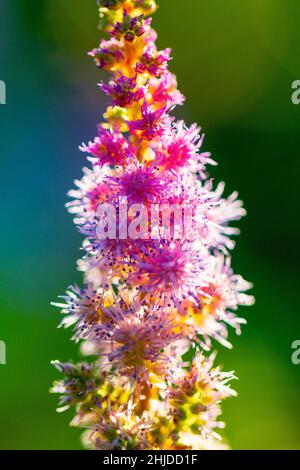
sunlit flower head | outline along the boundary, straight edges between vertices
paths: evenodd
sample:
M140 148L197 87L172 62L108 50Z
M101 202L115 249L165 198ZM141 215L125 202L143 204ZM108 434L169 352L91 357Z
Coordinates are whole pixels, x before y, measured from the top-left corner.
M166 49L158 53L155 48L149 48L142 56L140 60L136 65L136 69L138 73L143 73L147 72L151 75L158 77L167 70L168 63L171 59L170 55L171 53L171 49Z
M91 405L95 402L98 388L102 381L102 377L98 375L98 373L93 364L86 363L86 362L78 364L68 363L62 363L59 361L52 361L52 365L54 365L56 369L64 375L64 379L55 382L53 387L51 390L52 393L59 393L61 396L59 404L60 405L57 411L61 412L67 410L73 405L79 404L88 401Z
M148 309L137 304L131 307L113 307L105 309L105 317L109 320L96 325L93 329L92 336L96 341L107 342L111 350L107 354L108 361L119 371L139 383L149 381L149 373L151 369L157 373L166 373L171 359L162 351L168 346L179 339L178 326L174 321L173 317L159 309Z
M111 297L111 293L104 293L103 289L96 289L90 283L82 289L77 286L71 286L61 298L65 302L53 304L61 309L62 312L65 316L59 326L67 328L73 325L74 337L75 340L86 338L89 336L92 327L103 319L103 307L106 301L109 301Z
M136 77L131 78L125 76L121 74L113 81L111 81L108 85L102 82L99 85L102 91L108 95L113 99L113 105L121 107L127 107L131 105L136 102L140 101L144 97L144 93L143 88L139 88L137 84Z
M94 58L96 66L103 69L108 70L119 69L118 65L122 66L121 65L125 58L124 53L122 50L122 45L119 41L114 38L107 41L102 39L99 48L96 48L89 52L89 55Z
M126 161L132 157L133 150L131 146L121 134L118 134L107 131L99 126L99 135L91 142L87 145L83 144L80 148L83 152L90 154L95 160L96 165L103 166L105 165L114 166L124 165Z
M167 168L175 172L189 165L194 172L199 172L202 177L206 177L204 172L208 164L216 164L211 158L210 153L200 153L204 138L204 135L201 135L201 129L195 124L188 128L185 127L184 121L180 121L174 125L172 134L168 135L163 142L164 146L163 153L161 157L161 164Z
M86 168L83 169L83 176L81 180L75 180L76 189L70 190L68 194L73 200L65 205L71 214L75 214L74 220L75 224L81 225L89 220L93 220L100 204L105 203L109 198L111 196L112 190L104 181L106 174L97 166L92 169Z
M175 413L176 433L180 442L183 436L187 433L191 433L205 437L218 437L214 430L222 427L225 425L217 420L221 413L220 402L225 399L236 394L229 386L229 382L235 378L232 372L228 373L222 372L220 368L213 368L213 363L216 356L212 355L208 358L199 353L197 354L189 371L179 371L179 375L173 387L170 391L170 401Z
M129 410L121 410L109 413L106 417L101 417L94 427L90 436L90 438L94 443L95 450L121 450L125 451L134 450L144 450L149 449L150 444L147 438L148 435L149 425L146 418L139 418Z
M164 300L176 305L182 300L189 298L195 298L196 288L200 286L203 282L202 278L203 266L203 253L198 251L190 244L179 241L175 241L171 243L167 242L162 242L155 248L150 248L148 251L144 250L141 255L137 255L134 259L133 270L129 277L129 281L134 285L139 286L140 291L144 293L145 295L158 301Z
M150 109L145 100L141 109L142 117L143 118L132 121L128 121L128 125L131 132L136 132L139 137L147 141L152 141L156 137L161 136L165 131L169 122L169 118L167 118L166 114L166 106L154 111Z
M238 335L241 333L241 325L247 323L244 319L237 316L235 312L239 306L251 306L254 302L254 297L244 292L254 287L240 276L233 273L230 263L230 257L225 258L220 254L215 254L215 256L209 256L203 278L204 283L199 292L197 304L191 301L184 301L182 313L184 311L183 321L190 326L195 333L202 336L207 346L211 346L210 338L214 338L226 347L231 348L232 346L228 340L228 326L233 327Z
M149 87L147 96L147 100L149 100L150 104L154 105L164 106L168 105L170 106L181 105L185 102L185 97L181 94L177 87L177 81L175 76L169 72L165 72L160 78L152 77L149 81Z
M220 183L214 192L214 196L215 204L207 211L205 215L207 222L200 235L206 238L207 242L210 246L218 249L226 253L230 250L234 249L235 245L235 241L230 237L238 235L240 233L239 229L233 227L229 224L234 221L238 221L246 215L246 211L243 206L243 202L238 199L238 194L236 191L226 199L222 198L225 187L225 183ZM205 184L208 190L212 190L212 185L210 181Z
M159 169L154 165L141 165L136 163L129 166L125 169L117 173L116 175L107 177L106 182L113 188L113 194L127 198L128 204L142 204L147 205L156 203L162 200L168 189L169 181L166 174L159 171Z

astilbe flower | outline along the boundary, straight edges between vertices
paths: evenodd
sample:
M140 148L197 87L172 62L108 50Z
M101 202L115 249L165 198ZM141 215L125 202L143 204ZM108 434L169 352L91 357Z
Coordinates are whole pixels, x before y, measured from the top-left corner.
M149 449L150 445L148 438L149 433L151 429L146 419L138 417L136 414L132 414L129 410L123 411L119 410L115 412L111 411L107 417L101 417L99 421L95 425L93 431L89 437L92 442L95 449L98 450L144 450Z
M175 106L184 104L184 97L177 88L176 78L168 69L171 53L170 49L159 51L156 46L156 34L148 17L156 10L155 0L99 0L100 26L108 35L88 54L94 59L96 66L111 73L111 80L98 84L109 100L103 121L98 124L96 137L80 148L86 155L91 167L84 167L82 179L75 182L76 188L68 192L72 200L66 205L80 233L84 235L82 259L78 263L78 269L83 272L83 287L71 286L57 305L62 309L63 318L60 326L73 329L73 340L81 344L81 351L89 360L78 364L53 362L64 378L54 384L52 392L61 394L59 412L74 406L76 414L71 424L85 428L84 443L90 448L101 450L162 449L226 449L217 430L224 428L219 419L222 400L235 395L229 384L235 375L213 366L215 355L210 352L213 339L230 348L228 325L239 334L245 321L236 314L238 307L253 304L254 298L245 292L253 286L232 271L230 251L236 246L232 238L240 232L230 224L246 214L237 192L225 199L223 182L215 188L208 172L208 166L216 164L209 153L203 150L204 135L198 125L187 126L169 114ZM190 218L180 233L182 210L185 206L191 208ZM99 234L99 225L113 226L113 221L117 225L105 238ZM101 207L109 207L113 210L107 217L100 212ZM160 208L153 219L153 208Z
M131 105L135 102L139 101L143 98L144 94L143 88L138 88L137 84L136 77L132 78L121 75L115 79L108 84L101 82L99 85L101 90L113 99L113 105L121 107L127 107Z
M96 372L93 365L86 363L76 364L68 363L64 364L58 361L53 361L52 363L60 372L64 374L64 379L60 381L56 381L51 391L57 393L61 394L60 405L62 405L57 411L61 412L67 410L73 405L89 402L91 406L94 402L95 405L97 401L97 391L101 383L101 377Z

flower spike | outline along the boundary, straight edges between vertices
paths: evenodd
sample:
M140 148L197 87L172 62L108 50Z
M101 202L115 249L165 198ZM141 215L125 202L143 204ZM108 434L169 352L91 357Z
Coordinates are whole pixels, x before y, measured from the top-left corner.
M215 355L211 350L213 340L226 347L232 347L229 336L230 329L240 334L242 325L247 322L237 314L238 306L251 306L255 299L246 293L253 286L232 270L230 252L236 245L232 238L240 232L230 224L247 215L237 193L224 197L224 182L214 188L208 167L216 165L209 152L203 150L205 136L198 124L186 125L184 121L177 122L171 113L175 105L182 105L185 99L178 89L176 77L169 71L171 49L158 50L156 44L157 35L151 25L151 16L158 9L155 0L98 0L100 27L105 34L98 47L89 52L97 67L109 73L109 79L98 86L109 102L102 122L98 123L96 136L79 148L87 157L88 166L84 166L82 179L75 181L75 188L68 193L71 199L67 206L79 231L84 237L78 268L83 274L83 287L71 286L57 305L64 314L60 326L72 329L72 339L81 345L81 353L88 358L78 364L54 361L53 365L64 377L55 382L51 392L60 394L59 411L75 408L75 416L71 425L85 428L83 443L89 448L99 450L178 450L226 449L219 431L225 426L219 419L222 401L236 395L229 384L235 379L234 372L226 373L214 365Z

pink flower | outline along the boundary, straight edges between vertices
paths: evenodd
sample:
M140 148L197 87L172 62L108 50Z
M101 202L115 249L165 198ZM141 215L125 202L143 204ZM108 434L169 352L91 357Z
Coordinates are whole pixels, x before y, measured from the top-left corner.
M98 322L101 317L101 307L103 303L103 289L95 289L92 285L88 284L82 289L77 286L72 286L67 290L66 295L62 296L64 303L54 303L53 305L62 308L62 312L65 316L60 325L60 327L68 328L72 325L76 325L73 328L74 334L73 339L77 341L86 337L89 336L92 326Z
M203 143L204 135L200 135L201 129L195 124L188 128L186 128L183 121L180 121L174 125L172 134L165 136L165 141L163 144L164 149L161 157L160 162L165 168L176 172L186 166L190 165L193 170L201 174L202 178L206 177L204 171L207 164L216 164L210 157L210 153L199 153Z
M114 191L114 195L118 197L127 197L129 205L136 204L144 204L148 206L152 203L156 203L163 199L163 197L167 190L169 183L169 181L165 174L159 171L158 168L153 165L141 165L137 163L133 163L123 170L118 172L115 176L108 176L106 179L107 185L111 185ZM115 199L113 195L111 199Z
M141 108L142 113L142 119L134 121L129 121L128 125L131 132L139 131L141 138L147 141L151 141L156 137L160 136L163 134L167 124L165 119L166 107L161 108L157 111L151 111L145 100Z
M126 107L131 105L135 102L139 101L144 97L144 93L142 88L137 89L136 77L134 78L125 77L123 74L114 81L111 81L108 85L101 82L99 86L103 92L110 96L113 100L113 105L121 107Z
M203 267L202 258L204 254L200 251L196 251L195 248L187 243L179 241L168 242L166 241L153 246L148 251L144 250L141 254L134 257L134 261L132 265L133 271L129 276L129 281L132 285L139 286L139 290L145 295L151 298L161 300L165 306L169 302L178 307L180 302L187 298L196 298L197 287L203 285L202 273Z
M170 55L171 53L171 49L166 49L158 53L155 48L150 48L142 55L140 62L137 63L136 68L137 73L143 73L147 72L151 75L158 77L167 70L168 63L171 59Z
M82 224L88 220L93 220L100 204L105 203L111 195L112 189L104 182L105 176L101 168L97 166L92 169L86 168L83 169L83 176L81 180L76 180L75 182L76 188L69 191L68 196L70 196L73 200L65 205L71 214L75 214L75 218L74 220L75 224Z
M123 61L125 57L123 52L121 43L114 38L113 38L108 41L102 40L99 48L95 48L87 54L94 58L95 63L98 68L101 68L106 70L110 70L114 67L116 63L119 63Z
M199 235L205 239L207 244L213 248L216 248L225 253L229 250L235 249L235 242L231 237L239 234L240 233L239 229L230 226L230 222L239 220L246 215L246 211L243 206L243 202L238 199L238 194L236 191L226 199L222 197L225 187L225 183L219 183L215 191L212 191L212 183L208 180L204 186L203 190L207 190L211 193L212 205L209 209L204 207L201 216L202 220L205 220L205 224L203 225Z
M133 148L127 141L122 134L119 134L104 130L103 128L99 127L99 135L91 142L87 145L83 144L80 148L81 151L91 154L92 156L96 158L96 165L103 166L107 165L112 166L120 166L124 165L126 161L132 157L133 152Z
M210 350L211 344L210 338L214 338L227 348L233 348L227 339L228 335L228 325L235 329L236 334L241 334L241 325L248 323L242 318L238 317L235 313L239 306L251 306L254 302L254 297L245 293L254 286L242 278L242 276L235 275L231 267L231 261L230 257L225 258L222 254L215 252L213 256L208 257L203 275L203 284L199 292L198 299L198 304L194 303L194 315L185 320L194 330L195 334L204 338L204 343L199 342Z
M99 220L96 217L94 221L88 221L81 226L78 227L79 232L87 237L86 243L84 244L84 248L89 255L93 257L94 263L99 265L105 268L106 274L108 277L108 272L115 274L119 269L122 263L128 262L128 258L132 251L132 241L128 239L120 239L117 232L114 238L107 237L103 239L98 237L97 228Z
M169 72L165 72L161 78L152 77L149 81L149 101L151 101L155 104L166 105L170 106L181 105L185 102L185 98L180 92L177 88L177 81L175 76Z
M104 308L103 310L106 321L94 326L91 337L95 341L107 342L109 350L107 354L108 361L116 368L118 372L122 373L139 383L148 381L149 371L149 367L146 363L152 363L155 369L162 371L167 370L166 366L171 360L163 351L168 346L178 340L179 334L175 333L176 325L168 313L159 309L147 309L137 304L129 308L124 303L120 303L118 307Z

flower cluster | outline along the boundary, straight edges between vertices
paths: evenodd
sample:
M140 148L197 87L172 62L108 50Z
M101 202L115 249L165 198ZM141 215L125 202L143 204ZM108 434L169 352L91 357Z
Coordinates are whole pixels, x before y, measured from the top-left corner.
M228 331L229 325L239 334L244 320L236 315L237 307L253 304L254 298L245 292L252 286L232 270L230 252L235 247L232 237L239 232L229 224L245 216L245 211L236 193L228 198L223 197L224 185L220 183L215 189L208 173L208 166L216 164L209 153L202 151L204 135L196 124L187 127L183 121L176 122L170 113L176 105L182 105L185 99L177 88L176 77L169 72L170 50L157 51L156 36L149 17L156 9L155 0L99 0L100 25L107 35L91 53L97 67L111 73L111 80L98 84L109 100L103 121L98 124L96 138L80 147L90 165L69 195L72 199L67 206L83 238L84 257L77 264L84 277L83 287L74 286L69 288L59 304L63 315L61 326L73 328L73 339L81 344L81 351L88 357L87 362L76 365L53 362L65 379L55 383L52 391L62 395L59 411L75 406L74 425L85 427L84 441L89 448L110 450L149 449L222 449L226 447L217 431L224 425L219 420L221 401L235 394L228 384L235 376L214 367L214 354L208 353L214 340L229 348ZM112 218L104 219L98 209L113 206L116 227L105 237L99 235L112 224ZM180 217L171 211L175 208L191 207L189 222L180 231ZM143 224L151 212L151 226Z

